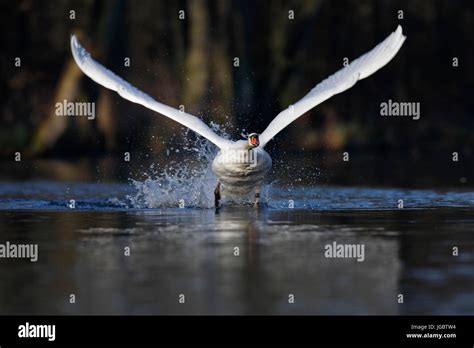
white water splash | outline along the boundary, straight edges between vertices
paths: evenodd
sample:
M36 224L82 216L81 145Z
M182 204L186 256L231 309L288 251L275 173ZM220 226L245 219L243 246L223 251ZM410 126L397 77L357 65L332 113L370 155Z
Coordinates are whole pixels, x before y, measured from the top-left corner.
M181 150L190 154L186 159L178 162L174 161L159 167L152 165L147 179L141 181L130 179L130 181L136 190L135 194L126 196L130 206L137 208L166 208L173 207L212 208L214 205L214 192L217 182L217 178L213 173L211 168L213 160L218 150L215 146L204 138L197 137L191 141L186 131L185 138L185 144ZM216 125L213 125L214 130L218 132L222 136L227 137Z

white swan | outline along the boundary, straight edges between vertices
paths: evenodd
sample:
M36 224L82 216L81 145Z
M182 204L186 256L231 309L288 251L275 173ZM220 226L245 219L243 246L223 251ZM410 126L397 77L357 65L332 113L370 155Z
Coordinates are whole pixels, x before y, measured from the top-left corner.
M91 58L90 54L81 46L75 36L71 36L71 47L73 56L77 64L84 73L97 83L116 92L125 99L144 106L170 118L201 135L219 147L220 151L212 163L212 168L219 180L215 192L216 206L218 206L221 195L221 191L226 194L235 195L243 195L255 191L255 204L258 205L260 187L265 176L271 168L272 160L264 149L265 145L284 128L308 111L329 98L350 88L359 80L366 78L384 66L396 55L406 38L402 33L402 29L399 25L387 38L373 49L352 62L314 87L309 93L296 103L278 114L261 135L254 133L248 135L246 140L230 141L219 136L197 117L161 103L136 88Z

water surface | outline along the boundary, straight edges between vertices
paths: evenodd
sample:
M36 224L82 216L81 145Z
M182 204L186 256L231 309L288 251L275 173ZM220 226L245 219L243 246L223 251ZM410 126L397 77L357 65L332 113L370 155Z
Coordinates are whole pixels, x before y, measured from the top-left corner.
M126 184L38 182L0 184L0 242L38 243L40 259L36 263L15 259L0 259L0 314L474 314L474 192L334 187L281 187L274 185L267 190L268 207L260 209L244 206L226 206L218 211L196 207L179 208L179 202L163 198L164 205L151 209L144 207L134 187ZM325 246L334 243L364 245L365 257L363 263L351 258L325 258ZM76 304L69 304L69 294L76 294ZM185 294L185 304L179 303L179 294ZM459 248L459 256L453 256L453 247ZM294 294L294 303L288 302L289 294ZM123 255L126 247L130 248L130 256ZM73 209L69 206L72 199L75 204ZM397 303L401 293L404 301ZM403 199L403 209L398 208Z

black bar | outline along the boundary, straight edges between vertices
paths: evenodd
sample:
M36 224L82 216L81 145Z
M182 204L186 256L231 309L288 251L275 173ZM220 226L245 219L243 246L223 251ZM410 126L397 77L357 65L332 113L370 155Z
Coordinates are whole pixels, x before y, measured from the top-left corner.
M401 344L434 346L435 345L460 345L472 347L474 342L474 317L469 316L271 316L97 316L0 316L0 347L7 348L11 345L39 344L134 344L195 344L200 343L207 344L244 343L267 344ZM19 326L27 323L39 325L55 325L56 336L54 342L49 342L47 338L18 338ZM407 338L407 334L456 334L456 338ZM452 329L441 325L456 325ZM419 325L414 329L412 325ZM427 327L421 332L423 326Z

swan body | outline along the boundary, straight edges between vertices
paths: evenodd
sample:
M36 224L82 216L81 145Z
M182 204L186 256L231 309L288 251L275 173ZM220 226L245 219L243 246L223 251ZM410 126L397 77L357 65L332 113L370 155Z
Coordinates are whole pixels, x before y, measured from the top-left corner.
M221 189L224 194L243 196L255 190L256 203L258 203L260 186L271 167L272 162L270 157L264 149L265 145L284 128L311 109L333 96L354 86L356 82L369 76L387 64L397 53L406 39L402 32L402 27L398 26L396 30L374 48L324 80L315 86L310 92L297 102L278 114L261 134L253 133L247 136L247 140L232 141L219 136L200 119L182 111L159 102L130 84L91 58L90 54L81 46L75 36L71 35L71 48L74 59L81 70L94 81L107 88L115 91L125 99L143 106L172 119L204 137L216 145L220 150L212 164L212 169L219 180L215 192L217 206L221 197Z
M267 174L271 168L272 162L271 158L265 150L259 147L251 149L247 148L247 142L241 140L234 143L238 146L233 146L219 151L212 164L212 169L222 186L224 195L237 196L247 195L256 189L258 190Z

